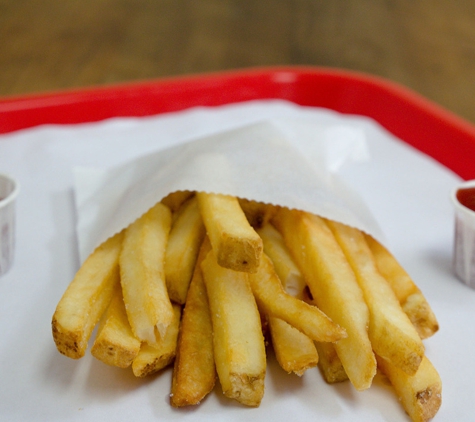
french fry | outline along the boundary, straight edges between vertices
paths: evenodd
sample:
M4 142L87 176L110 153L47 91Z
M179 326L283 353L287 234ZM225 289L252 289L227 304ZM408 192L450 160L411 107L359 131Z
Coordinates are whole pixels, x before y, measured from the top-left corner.
M263 247L261 238L250 225L245 216L239 204L238 199L232 196L198 192L197 194L199 205L203 220L207 230L208 235L219 265L236 271L255 272L258 266Z
M122 294L120 283L116 283L114 290L114 294L110 303L100 322L96 337L91 350L92 355L106 364L123 368L128 368L139 352L141 343L133 334L128 321Z
M307 285L302 274L285 245L283 237L275 227L270 224L267 224L258 230L258 234L262 237L264 247L264 251L271 260L273 262L274 268L286 292L291 295L302 300Z
M266 354L264 340L262 332L260 315L250 287L247 273L235 271L219 266L213 250L211 250L201 264L204 279L209 300L213 329L213 338L215 362L218 375L224 395L248 406L259 406L264 393L264 382L266 370Z
M115 284L119 283L119 258L123 237L122 231L106 241L97 248L93 252L85 261L80 268L64 293L57 306L52 319L52 333L57 348L59 352L73 359L81 358L85 353L89 339L95 326L105 311L112 297Z
M340 359L334 344L326 342L316 342L315 345L319 356L319 360L318 365L321 372L326 382L330 384L342 382L348 380L348 377Z
M334 221L326 220L326 223L330 228L345 254L356 275L370 312L369 336L375 353L409 374L414 374L419 366L424 355L424 347L418 333L401 307L392 289L376 268L374 259L361 231L357 229Z
M307 369L314 367L318 364L319 358L314 342L306 335L281 319L273 317L269 317L269 325L273 348L277 360L280 366L288 373L294 373L301 377Z
M318 366L322 375L327 383L331 384L341 382L348 380L348 377L341 361L339 357L334 343L326 342L314 342L319 357ZM310 304L315 304L308 289L305 289L303 296L303 300Z
M171 212L165 205L158 203L129 226L125 232L122 250L120 256L120 272L123 295L129 321L133 332L138 339L151 345L157 345L157 338L155 329L157 329L160 337L164 336L168 327L172 322L174 317L172 306L167 291L164 270L164 258L171 222Z
M319 358L314 342L306 335L281 319L273 317L268 317L269 329L271 336L273 348L279 365L288 373L292 372L300 376L308 369L317 365ZM285 291L292 296L301 299L306 286L304 279L298 268L289 253L280 234L270 223L267 223L257 231L263 240L264 252L272 261L275 271L279 278Z
M197 260L192 280L190 284L182 318L173 373L170 400L171 406L178 407L199 404L203 399L214 387L216 380L216 373L213 350L213 331L207 294L201 270L201 262L211 248L208 242L204 241Z
M399 263L391 252L371 236L365 235L366 241L374 257L378 269L388 282L395 293L404 311L408 316L422 339L426 339L436 333L439 329L439 325L436 317L430 305L421 291L406 271Z
M257 229L266 225L270 220L275 213L277 209L275 206L261 202L242 198L238 198L239 203L247 219L253 228Z
M166 206L174 213L180 208L182 204L194 194L194 192L186 190L181 190L183 191L178 191L172 192L162 199L161 202Z
M425 355L416 373L412 376L397 368L382 358L377 357L379 367L384 374L388 377L403 407L413 422L427 422L435 416L441 406L442 398L442 383L439 374L433 365Z
M173 304L172 310L173 314L173 318L165 334L156 346L152 346L146 343L142 343L139 353L132 362L132 368L133 372L136 377L145 377L161 370L171 364L175 358L176 354L177 341L180 323L181 313L181 306L177 304Z
M315 341L330 342L335 342L347 337L346 331L335 323L319 309L315 306L311 306L303 301L291 296L285 292L270 259L264 253L261 258L261 263L256 273L249 275L250 286L260 308L267 314L281 319L299 330Z
M205 236L205 229L198 206L196 196L187 200L178 211L175 219L171 228L165 255L165 275L168 292L170 299L175 302L181 304L185 303L188 289L193 273L200 246Z
M309 213L281 208L271 221L283 235L284 241L304 276L317 306L336 323L346 330L348 337L335 343L335 347L345 370L351 382L357 390L364 390L369 388L376 373L376 361L368 335L369 311L353 271L331 232L321 218Z

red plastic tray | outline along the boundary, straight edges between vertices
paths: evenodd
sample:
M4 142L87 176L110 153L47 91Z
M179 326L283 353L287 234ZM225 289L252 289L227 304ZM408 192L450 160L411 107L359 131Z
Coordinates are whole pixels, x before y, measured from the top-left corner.
M198 105L216 106L256 99L285 99L301 105L325 107L342 113L364 115L374 119L395 135L438 161L465 179L475 179L475 126L409 90L386 80L358 73L327 68L283 67L233 71L221 73L148 81L137 83L12 98L0 99L0 134L43 124L65 124L89 122L120 116L144 116L181 110Z

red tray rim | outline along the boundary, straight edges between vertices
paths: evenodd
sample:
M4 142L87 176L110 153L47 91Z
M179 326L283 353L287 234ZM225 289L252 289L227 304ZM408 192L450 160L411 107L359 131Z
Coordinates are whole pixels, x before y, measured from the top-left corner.
M44 124L71 124L98 121L112 117L131 116L146 116L177 111L196 106L215 106L257 99L283 99L302 105L328 108L346 114L356 114L372 118L399 138L437 160L464 179L475 179L475 125L401 85L383 78L359 72L325 67L301 66L284 66L280 67L263 67L162 78L109 85L0 98L0 135Z

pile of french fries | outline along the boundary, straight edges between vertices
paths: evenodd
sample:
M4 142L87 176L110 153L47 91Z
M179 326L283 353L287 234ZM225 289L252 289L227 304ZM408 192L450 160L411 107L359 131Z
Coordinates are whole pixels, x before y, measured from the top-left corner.
M137 377L147 376L173 364L170 403L175 407L199 404L219 382L224 395L248 406L259 406L264 394L266 355L272 349L283 371L301 376L309 369L318 366L327 383L350 382L358 392L369 388L378 369L388 378L406 412L413 421L427 421L437 413L441 403L441 378L425 354L423 340L438 331L438 322L425 297L390 252L373 238L354 228L308 213L218 194L180 191L169 195L125 229L100 245L85 261L59 301L52 320L53 337L59 352L74 359L83 357L96 325L98 329L90 351L93 356L109 365L131 369Z

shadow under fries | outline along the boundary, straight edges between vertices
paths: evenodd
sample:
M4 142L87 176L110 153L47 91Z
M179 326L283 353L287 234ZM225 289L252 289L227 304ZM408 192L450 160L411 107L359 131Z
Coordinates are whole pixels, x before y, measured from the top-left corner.
M273 350L267 349L267 362L266 385L266 389L271 387L275 395L299 394L299 390L306 388L304 378L305 374L301 377L294 374L288 374L280 367L275 357ZM318 369L312 367L309 371L318 370Z
M361 404L359 399L365 400L365 393L368 400L370 392L359 392L354 389L351 382L347 381L331 384L326 383L323 379L318 368L309 368L302 377L292 374L288 374L280 368L272 351L268 352L268 362L266 378L266 389L272 389L275 396L285 396L290 394L298 396L312 408L317 408L322 420L330 419L342 413L343 409L357 409ZM404 418L404 411L401 407L393 388L388 379L378 371L374 378L371 388L371 406L373 410L383 416L388 415L401 414ZM332 394L321 394L329 390ZM324 401L324 405L319 405L320 401ZM264 396L263 404L267 397Z
M52 389L59 392L65 392L72 388L75 379L80 379L82 374L84 373L84 366L90 364L89 359L84 359L85 362L73 360L65 356L60 355L53 342L48 345L48 351L41 354L46 360L45 364L41 366L42 370L42 375L43 385L48 385L52 386Z
M394 415L400 414L402 418L406 418L410 420L400 403L392 385L387 377L378 370L375 376L371 387L372 395L375 398L371 401L371 405L375 411L377 410L384 418L386 420L390 421Z
M107 365L91 356L87 358L92 362L90 364L88 377L86 382L88 398L97 397L101 396L101 400L113 400L123 398L124 393L145 387L154 380L154 377L145 378L139 378L135 377L130 368L124 369Z
M88 400L112 401L122 399L125 393L144 387L154 380L153 376L146 378L138 378L133 375L132 371L106 365L95 358L89 353L92 343L90 343L85 356L77 361L61 355L58 358L58 351L52 348L44 355L48 355L48 361L44 366L43 376L45 384L55 384L52 388L63 394L70 390L78 390L84 393ZM91 337L94 338L95 330Z
M272 350L267 353L268 360L266 382L266 390L272 390L273 394L278 400L280 396L294 395L299 398L299 401L307 403L308 407L314 411L318 410L319 414L322 419L335 417L341 413L342 406L341 403L351 401L357 393L354 389L350 382L345 382L329 385L323 379L317 367L308 369L301 377L294 374L287 374L278 364L273 351ZM321 394L326 390L330 390L332 394ZM266 400L266 396L264 395L263 404Z

